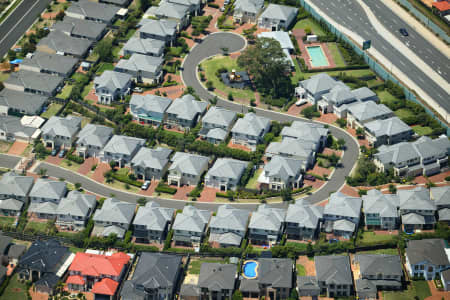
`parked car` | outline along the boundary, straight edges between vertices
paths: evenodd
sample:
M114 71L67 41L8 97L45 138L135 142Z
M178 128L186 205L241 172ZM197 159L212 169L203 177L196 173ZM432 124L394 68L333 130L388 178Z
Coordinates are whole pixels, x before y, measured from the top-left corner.
M133 88L133 92L142 93L143 92L142 88L138 87L134 87L136 88Z
M304 179L311 181L313 181L313 183L316 179L314 176L307 174L304 176Z
M404 28L400 28L399 31L403 36L408 36L409 35L406 29Z
M151 182L148 180L144 182L141 187L141 190L147 190L149 187Z
M55 148L51 151L51 154L52 156L56 156L58 154L59 150L59 148Z
M303 99L298 100L295 104L297 106L301 106L307 103L307 100Z
M221 11L219 12L224 12L225 8L223 5L222 8L221 6L219 10Z
M66 152L66 150L64 149L62 150L61 150L59 154L59 158L63 158L65 156Z

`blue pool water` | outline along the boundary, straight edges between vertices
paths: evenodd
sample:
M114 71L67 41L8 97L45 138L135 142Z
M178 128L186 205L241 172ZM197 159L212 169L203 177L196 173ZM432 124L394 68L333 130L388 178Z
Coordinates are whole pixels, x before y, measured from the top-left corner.
M319 67L328 66L329 64L327 59L321 47L319 46L312 46L306 48L311 59L311 63L313 67Z
M257 263L253 261L249 261L244 264L244 269L243 267L244 275L248 278L254 278L257 276L256 271Z

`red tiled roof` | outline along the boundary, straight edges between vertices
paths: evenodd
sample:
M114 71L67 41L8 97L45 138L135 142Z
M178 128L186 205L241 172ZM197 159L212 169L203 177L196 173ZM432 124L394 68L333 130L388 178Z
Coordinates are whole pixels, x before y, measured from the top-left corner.
M119 284L119 283L109 278L103 278L103 279L95 283L92 289L92 293L97 294L106 295L110 295L110 296L114 295Z
M444 12L448 10L450 10L450 2L445 1L441 1L439 2L433 2L432 5L434 7L438 10L442 12Z
M83 275L87 275L95 277L102 276L100 275L118 276L120 275L125 265L129 262L130 258L127 254L123 253L116 253L110 256L94 254L86 253L77 253L69 269L71 271L75 271L79 272Z
M72 275L67 278L66 283L69 284L84 285L85 283L85 282L84 278L78 275Z

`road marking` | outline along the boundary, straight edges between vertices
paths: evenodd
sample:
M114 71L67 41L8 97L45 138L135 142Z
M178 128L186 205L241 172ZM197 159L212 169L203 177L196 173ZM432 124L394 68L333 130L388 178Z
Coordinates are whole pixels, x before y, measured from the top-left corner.
M15 29L28 14L39 2L40 1L38 1L34 3L26 12L15 24L5 35L0 41L0 44L8 37L11 32L15 30ZM25 3L24 1L23 3ZM20 4L19 5L20 7Z

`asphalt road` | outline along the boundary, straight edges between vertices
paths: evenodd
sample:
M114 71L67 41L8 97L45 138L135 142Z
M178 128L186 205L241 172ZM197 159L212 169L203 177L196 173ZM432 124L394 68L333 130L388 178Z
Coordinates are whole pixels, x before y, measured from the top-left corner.
M213 99L214 95L208 92L200 83L197 76L197 65L203 60L208 57L223 53L222 48L227 46L229 53L238 51L245 47L245 41L241 36L230 33L217 33L208 36L201 43L194 47L184 61L182 73L182 77L186 86L192 86L199 97L205 100ZM320 190L305 199L313 203L316 203L326 199L330 193L337 191L345 182L345 178L351 171L359 155L359 146L353 138L346 131L330 126L330 131L332 135L339 139L344 139L346 143L346 149L341 160L342 167L336 169L333 175L327 183ZM312 122L302 118L267 110L259 109L255 109L257 115L264 116L276 121L283 122L297 121ZM230 101L219 99L216 105L239 113L243 113L247 112L247 107Z
M4 56L8 51L21 37L26 31L34 22L51 1L52 0L23 0L16 8L0 26L0 58Z
M325 0L309 0L323 11L332 19L343 26L353 31L366 40L372 40L372 46L381 53L397 68L405 74L418 86L437 102L443 108L450 113L450 93L434 82L431 78L412 62L380 35L371 24L367 16L361 6L354 0L337 0L333 1ZM423 53L433 50L429 44L424 44L423 39L419 39L417 34L410 28L411 33L414 37L414 44L416 48L409 47L421 56L417 51L420 49ZM383 16L378 20L389 19L390 10L388 8L384 9L381 7L374 13ZM436 61L435 64L441 65L441 72L445 70L448 79L448 59L442 61ZM398 27L389 23L386 29L390 29L394 35L399 36ZM389 21L395 24L393 20L400 24L401 19L395 16L394 19ZM366 4L373 1L364 0ZM412 41L409 41L410 45L414 45ZM371 5L376 8L375 3ZM426 60L425 63L432 63ZM376 0L372 2L380 2Z
M0 167L11 169L12 169L18 164L21 159L21 157L13 156L8 155L0 154Z

